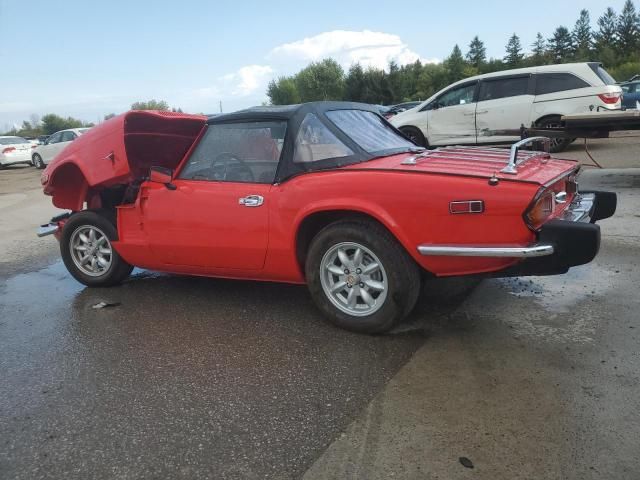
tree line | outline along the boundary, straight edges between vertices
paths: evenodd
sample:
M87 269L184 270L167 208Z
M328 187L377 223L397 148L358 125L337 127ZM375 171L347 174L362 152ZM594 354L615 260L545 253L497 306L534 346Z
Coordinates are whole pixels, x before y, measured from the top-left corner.
M76 128L91 127L95 125L93 122L87 122L74 118L70 116L65 118L55 114L50 113L40 117L35 114L31 115L29 120L24 120L20 128L13 128L3 135L8 135L35 138L42 135L50 135L58 131L67 129ZM131 110L156 110L182 112L181 108L170 108L166 101L152 99L148 101L142 101L134 102L131 106ZM105 121L116 116L116 113L110 113L104 116Z
M539 32L526 53L518 35L514 32L506 42L504 58L487 58L485 44L476 36L472 39L465 54L456 43L451 53L443 62L436 64L423 64L419 60L412 64L400 66L391 61L386 70L354 64L345 72L335 60L327 59L312 63L294 75L280 77L270 82L267 89L267 95L271 104L280 105L322 100L344 100L387 105L413 100L423 100L452 83L471 76L509 69L571 62L598 61L603 63L613 77L621 82L640 72L640 16L632 0L626 0L622 10L618 15L610 6L597 20L597 29L592 29L589 10L582 9L572 29L562 26L557 27L548 39Z

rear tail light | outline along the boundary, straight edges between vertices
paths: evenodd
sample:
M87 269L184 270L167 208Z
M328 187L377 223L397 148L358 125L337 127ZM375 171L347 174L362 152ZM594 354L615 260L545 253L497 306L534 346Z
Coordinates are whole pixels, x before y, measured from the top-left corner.
M5 154L16 150L16 148L14 147L7 147L2 150L2 153Z
M553 191L549 190L544 190L534 201L525 214L525 221L532 230L538 230L553 213L555 205L555 195Z
M35 149L38 145L35 144L30 147L33 149Z
M603 94L599 94L598 96L603 103L608 104L615 104L619 101L621 97L621 93L605 93Z

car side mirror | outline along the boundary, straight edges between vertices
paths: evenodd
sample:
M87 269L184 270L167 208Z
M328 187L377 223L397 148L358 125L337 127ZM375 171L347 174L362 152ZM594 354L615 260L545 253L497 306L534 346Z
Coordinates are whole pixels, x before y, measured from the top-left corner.
M173 171L169 168L157 166L151 166L150 171L149 181L151 182L164 184L166 188L170 190L174 190L177 188L172 182Z

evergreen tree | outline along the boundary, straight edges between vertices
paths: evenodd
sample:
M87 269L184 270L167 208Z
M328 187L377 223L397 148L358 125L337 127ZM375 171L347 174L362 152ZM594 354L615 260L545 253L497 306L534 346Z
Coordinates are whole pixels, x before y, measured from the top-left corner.
M364 71L362 67L358 62L350 67L345 80L345 99L350 101L363 102L364 78Z
M631 0L626 0L622 11L617 21L616 27L617 41L621 56L629 56L633 54L637 54L637 49L640 48L640 19L633 3Z
M475 36L469 45L469 50L466 55L466 59L471 65L477 68L482 64L486 62L486 49L483 42L479 38L478 36Z
M562 63L566 61L570 58L572 43L571 35L568 29L563 26L559 26L554 32L553 36L548 41L548 50L554 63Z
M451 55L445 60L445 64L449 72L449 82L452 83L464 78L464 72L466 64L461 51L458 45L456 44L453 49Z
M597 48L606 47L613 48L616 40L617 26L617 16L614 10L610 7L608 7L604 14L599 18L597 22L599 29L594 35Z
M546 55L546 42L544 38L539 31L536 36L536 40L534 42L531 46L532 50L532 60L534 65L540 65L544 64Z
M514 33L510 38L507 44L506 49L506 55L504 58L505 63L511 68L519 66L525 55L522 52L522 48L519 37Z
M591 54L592 46L593 46L592 35L589 12L585 9L580 11L580 16L576 23L572 32L573 49L573 53L575 60L580 61L588 60Z

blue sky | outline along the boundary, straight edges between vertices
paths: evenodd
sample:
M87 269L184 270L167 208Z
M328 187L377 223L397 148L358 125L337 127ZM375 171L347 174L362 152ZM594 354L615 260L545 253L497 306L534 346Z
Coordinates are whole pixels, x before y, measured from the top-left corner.
M346 67L355 60L374 65L384 65L390 57L405 63L419 58L434 62L445 58L457 42L465 52L469 42L476 33L485 42L489 56L502 57L508 37L516 31L526 49L531 44L538 30L547 38L558 25L573 26L581 8L590 10L593 25L608 5L619 12L625 0L584 0L580 1L536 0L536 7L525 7L522 2L506 1L479 2L475 1L435 2L406 0L402 2L347 1L325 0L315 2L291 1L210 1L200 0L164 1L123 0L94 1L66 0L62 2L15 0L0 0L0 63L3 69L0 79L0 130L33 114L57 113L95 122L107 113L125 111L133 101L157 98L188 111L211 113L218 111L220 100L226 112L266 101L265 86L271 78L295 72L313 60L334 57Z

